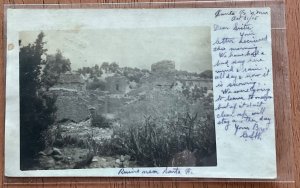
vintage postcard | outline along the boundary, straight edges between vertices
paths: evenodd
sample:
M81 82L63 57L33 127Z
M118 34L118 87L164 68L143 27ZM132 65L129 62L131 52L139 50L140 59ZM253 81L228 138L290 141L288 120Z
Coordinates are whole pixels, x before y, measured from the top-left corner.
M272 179L276 178L276 159L271 48L271 21L269 8L208 9L195 8L190 9L22 9L7 8L7 52L5 142L5 176L29 177L104 176L153 177L247 178Z

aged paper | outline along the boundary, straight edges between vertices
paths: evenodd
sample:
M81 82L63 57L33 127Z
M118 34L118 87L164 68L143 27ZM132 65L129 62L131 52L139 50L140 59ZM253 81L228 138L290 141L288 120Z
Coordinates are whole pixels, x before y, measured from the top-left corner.
M70 9L9 9L7 11L7 51L5 145L5 175L10 176L41 176L45 177L76 176L180 177L276 179L276 161L271 44L271 20L269 8L172 9L109 9L98 10Z

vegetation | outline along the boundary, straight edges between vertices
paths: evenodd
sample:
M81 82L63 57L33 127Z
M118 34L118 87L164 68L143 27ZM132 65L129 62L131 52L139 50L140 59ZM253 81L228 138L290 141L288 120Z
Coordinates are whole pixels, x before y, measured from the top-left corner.
M100 77L103 73L102 71L97 64L93 67L86 67L80 68L76 71L79 73L85 76L89 75L89 78L95 78Z
M136 161L139 166L151 167L156 166L158 167L169 166L172 158L177 153L187 150L194 152L198 160L196 165L201 165L201 158L206 157L215 152L215 136L213 120L208 116L205 118L199 118L198 114L192 115L189 113L185 113L169 119L162 126L156 118L149 116L142 117L142 124L133 124L128 127L114 127L114 132L111 139L105 139L100 142L96 142L93 138L93 134L84 137L72 136L64 136L60 142L60 136L57 136L54 143L58 144L63 143L63 147L76 147L90 149L97 155L104 156L112 156L129 155L132 159Z
M111 123L107 118L100 114L94 114L93 116L92 114L91 121L91 125L92 127L105 128L109 128L111 125Z
M48 88L56 82L59 74L64 72L70 69L70 62L63 57L59 50L56 55L49 55L45 61L42 57L45 56L47 51L44 47L45 43L44 40L45 34L41 32L34 43L23 46L21 40L20 43L19 61L20 67L20 110L20 148L21 170L30 168L33 164L33 160L38 152L44 149L46 144L42 133L48 129L54 122L56 109L55 105L56 97L45 92ZM45 65L44 70L42 67ZM53 56L53 59L49 58Z
M54 122L54 116L55 108L54 104L55 100L45 94L42 90L42 85L40 80L42 64L45 62L42 59L42 57L46 51L44 47L45 42L43 41L44 35L43 33L40 33L34 44L29 44L20 48L19 56L20 60L20 137L21 169L27 169L29 164L31 164L35 154L44 148L45 144L41 135L42 132L50 125Z
M177 88L173 88L174 83L167 87L147 85L142 84L141 79L152 73L148 70L142 70L137 68L121 67L116 63L103 62L101 66L84 67L76 71L86 77L87 83L86 87L88 90L105 89L105 77L112 74L124 76L131 84L137 94L132 94L136 99L119 108L114 114L114 120L106 118L105 114L92 113L88 126L81 126L89 130L108 130L113 133L112 138L101 140L95 140L93 132L87 136L83 134L79 136L75 134L68 135L68 130L63 132L60 126L52 126L54 122L56 109L55 104L56 98L48 92L49 88L56 84L61 74L71 70L71 62L58 50L55 55L47 55L44 46L44 34L40 33L34 44L29 44L20 48L20 101L21 155L21 169L27 169L38 152L44 150L46 146L54 147L74 147L92 149L94 154L112 156L128 155L137 162L139 166L168 166L172 157L178 153L187 150L196 155L198 159L205 157L215 152L215 136L213 110L213 99L207 88L177 84ZM200 73L190 73L186 71L177 71L176 76L189 79L201 78L208 79L212 78L211 70ZM44 61L42 56L47 56ZM198 160L197 165L202 164ZM117 122L118 126L113 125Z
M105 83L104 81L99 79L96 77L92 79L92 82L89 82L86 87L87 90L97 90L95 89L105 90Z
M168 166L171 159L175 154L184 150L194 151L199 160L202 157L206 157L215 151L215 143L213 119L208 119L208 118L201 120L196 115L192 116L188 112L182 116L178 116L174 119L168 121L163 125L158 124L156 120L152 116L144 117L144 124L135 125L128 127L119 128L115 129L112 141L106 143L106 149L105 153L110 154L120 154L132 156L140 166L157 166L159 167ZM195 165L200 165L200 160L199 162Z
M199 77L212 79L213 74L211 70L207 70L199 74Z
M204 98L200 101L194 102L192 106L190 101L178 93L169 92L156 95L155 99L150 99L126 106L126 111L123 109L120 110L120 120L122 127L114 130L114 135L109 147L114 151L125 155L126 154L134 157L141 166L167 166L171 159L175 154L184 150L188 150L195 153L198 159L211 155L215 150L215 138L214 121L212 104L213 100L211 97ZM196 162L200 165L200 161Z
M47 90L55 84L58 80L61 74L66 73L66 72L71 70L71 64L70 60L65 58L60 50L57 50L56 54L54 55L47 55L46 61L45 64L45 68L43 69L43 73L41 77L41 81L43 85Z

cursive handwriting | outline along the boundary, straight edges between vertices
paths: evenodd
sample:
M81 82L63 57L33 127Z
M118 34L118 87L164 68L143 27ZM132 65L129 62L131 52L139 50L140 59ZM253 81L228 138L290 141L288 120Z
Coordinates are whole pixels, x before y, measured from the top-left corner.
M262 140L265 134L268 130L273 122L272 106L273 102L272 83L269 81L272 80L272 70L270 58L270 35L267 29L261 30L260 22L269 18L269 12L264 9L241 9L237 11L227 10L218 10L214 13L217 24L213 24L212 39L213 69L215 86L214 90L215 94L215 109L216 125L238 137L247 141Z
M177 176L184 175L189 175L193 174L193 172L192 168L186 167L167 167L163 168L122 168L118 170L117 174L120 175L159 175L179 175Z

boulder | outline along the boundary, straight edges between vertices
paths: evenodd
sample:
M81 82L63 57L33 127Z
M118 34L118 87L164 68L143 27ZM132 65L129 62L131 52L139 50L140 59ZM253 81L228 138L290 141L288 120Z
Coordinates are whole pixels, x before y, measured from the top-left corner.
M46 148L44 151L45 154L47 155L51 155L53 153L53 149L49 147L50 148Z
M92 162L98 162L98 160L96 156L94 156L92 160Z
M55 160L50 156L42 156L37 160L39 161L39 165L40 165L42 169L47 169L54 168L55 164Z
M129 161L131 158L131 156L129 155L125 155L124 157L125 161Z
M46 156L46 153L42 151L41 151L37 154L41 156Z
M62 155L62 151L61 153L60 149L57 148L53 148L52 156L53 155Z
M63 159L63 156L61 155L53 155L52 157L56 160L58 161Z

